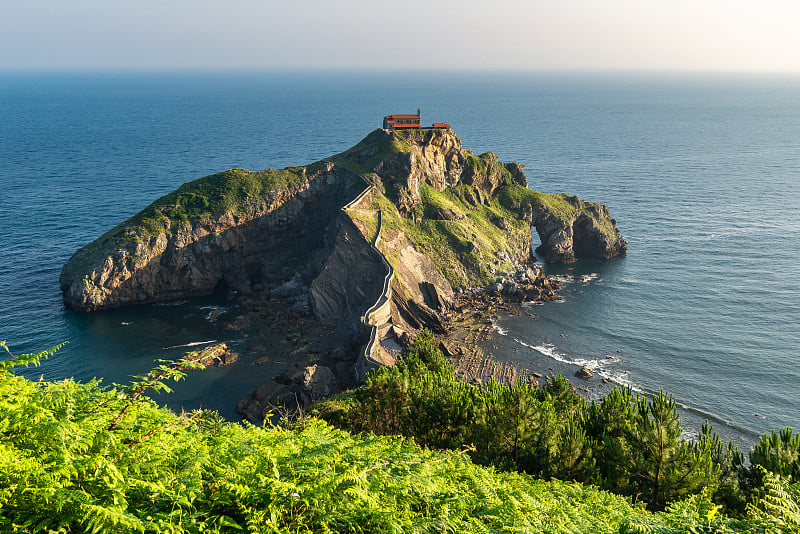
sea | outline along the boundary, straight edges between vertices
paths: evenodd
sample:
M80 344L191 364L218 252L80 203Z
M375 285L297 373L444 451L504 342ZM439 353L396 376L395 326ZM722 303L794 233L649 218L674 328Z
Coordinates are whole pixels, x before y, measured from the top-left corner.
M608 261L580 260L571 265L544 267L564 282L559 301L524 307L523 313L496 317L485 351L530 372L561 373L582 386L574 371L585 365L612 385L625 385L648 396L663 388L675 397L688 436L706 419L744 449L769 430L800 425L800 76L676 73L607 73L240 71L0 72L0 337L14 354L37 352L66 341L66 345L38 367L19 370L29 378L100 380L103 385L126 384L164 359L171 360L210 341L243 342L211 318L225 304L220 296L88 314L65 310L57 281L63 264L79 248L187 181L234 167L256 170L310 163L351 147L379 125L383 114L422 112L422 123L449 122L467 148L478 154L488 151L525 166L530 188L549 193L565 192L607 205L629 245L627 254ZM235 421L235 402L280 371L286 357L278 354L258 370L220 368L192 374L155 400L175 409L212 408Z

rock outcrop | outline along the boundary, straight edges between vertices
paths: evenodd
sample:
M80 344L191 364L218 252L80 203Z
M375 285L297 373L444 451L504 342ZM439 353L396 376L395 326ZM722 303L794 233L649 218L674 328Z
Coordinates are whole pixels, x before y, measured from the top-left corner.
M239 354L231 350L225 342L206 347L198 351L192 352L184 356L184 360L198 363L206 367L219 367L233 364L239 360Z
M626 246L605 206L586 202L568 195L546 195L527 189L522 165L502 162L491 152L476 156L463 148L457 136L451 130L416 130L392 133L378 129L352 149L314 165L256 172L236 169L190 182L77 252L65 265L60 280L66 306L76 310L88 311L207 295L221 284L245 294L257 283L287 282L278 292L310 287L318 315L328 318L339 315L318 289L323 281L314 282L328 260L341 265L344 258L335 261L336 249L350 238L336 238L331 228L341 228L340 208L363 189L362 178L377 184L381 194L393 204L401 218L419 223L429 218L449 226L448 246L465 249L472 257L451 266L456 275L450 277L441 264L436 265L449 281L479 282L491 278L477 263L489 261L486 252L498 251L499 234L506 234L505 251L516 264L529 262L530 248L523 222L535 226L543 244L536 250L549 262L571 262L578 255L608 258L625 251ZM437 263L437 257L409 232L405 232L411 246ZM486 217L500 233L489 232L476 217ZM512 211L516 219L497 213L501 207ZM473 226L460 224L472 212ZM339 295L350 295L353 288L343 289Z
M574 196L560 195L569 208L556 212L545 209L532 210L530 216L542 243L536 250L548 263L573 263L577 256L582 256L607 259L627 251L627 243L622 237L616 227L616 221L610 217L607 207L596 203L584 202Z
M288 369L275 379L264 384L246 398L239 402L237 409L246 419L255 422L261 422L273 415L282 411L307 408L314 402L331 396L342 391L336 373L327 367L315 364L308 366L297 364Z
M343 346L363 345L360 365L337 356L326 365L298 367L293 375L263 385L239 408L253 420L264 416L270 405L304 405L363 375L370 362L385 365L395 361L399 350L421 327L444 333L460 299L549 300L559 286L533 264L531 228L535 226L542 243L536 250L549 262L570 262L581 255L607 259L626 250L626 245L606 207L563 194L549 195L530 190L522 165L502 162L491 151L478 156L463 148L454 131L435 130L375 131L351 149L311 165L255 172L235 169L189 182L74 254L63 268L60 280L66 306L77 311L90 311L208 295L222 287L253 298L280 299L296 316L313 317L334 332Z
M295 179L279 188L264 191L260 196L245 197L241 203L217 214L205 212L190 220L169 218L170 209L174 209L175 193L162 198L146 210L75 253L63 268L60 283L66 306L79 311L92 311L136 304L169 301L211 294L220 285L247 294L253 285L289 278L298 272L291 266L306 267L314 263L316 253L325 249L326 232L339 214L339 208L364 187L350 172L328 164L315 172L295 171L291 176ZM209 182L236 191L239 182L261 180L265 187L274 186L273 171L258 173L242 170L234 170L198 180L194 187L199 188Z

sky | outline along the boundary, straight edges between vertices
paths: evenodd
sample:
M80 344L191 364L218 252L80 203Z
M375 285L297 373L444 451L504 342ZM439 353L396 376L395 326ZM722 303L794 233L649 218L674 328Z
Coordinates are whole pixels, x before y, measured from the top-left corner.
M0 0L0 69L269 69L500 70L703 71L800 73L800 0L407 0L391 2L376 0L134 0Z

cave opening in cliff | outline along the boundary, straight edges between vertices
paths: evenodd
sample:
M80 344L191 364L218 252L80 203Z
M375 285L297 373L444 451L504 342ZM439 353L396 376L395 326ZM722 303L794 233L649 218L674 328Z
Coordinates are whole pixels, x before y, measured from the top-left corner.
M533 226L531 229L531 253L534 258L538 261L543 262L543 257L536 250L542 245L542 241L537 229Z
M224 297L228 294L231 289L229 285L222 277L216 284L212 292L212 297Z

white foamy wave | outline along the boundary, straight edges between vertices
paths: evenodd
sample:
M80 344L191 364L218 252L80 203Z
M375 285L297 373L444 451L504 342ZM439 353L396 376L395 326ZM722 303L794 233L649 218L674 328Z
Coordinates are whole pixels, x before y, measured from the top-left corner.
M163 347L162 350L169 350L177 348L191 347L200 345L204 345L218 342L215 340L210 340L208 341L202 341L192 342L185 344L178 345L167 347Z
M630 371L621 371L607 368L611 365L623 362L620 358L614 356L603 359L591 359L573 358L559 351L554 344L532 345L515 338L515 342L525 347L535 351L558 362L579 367L585 367L590 370L605 381L629 387L634 391L641 392L640 388L630 381L629 377Z
M126 322L124 321L120 323L123 326L127 326L133 324L133 322Z
M633 391L637 393L644 393L644 390L629 379L630 374L627 371L623 372L611 372L607 370L604 370L599 374L609 382L623 386L628 387Z
M502 327L496 323L494 319L490 320L492 328L500 335L507 336L508 334L508 330Z
M557 351L556 345L548 344L538 346L530 345L516 338L513 340L521 345L538 352L557 361L570 364L575 363L569 357Z

